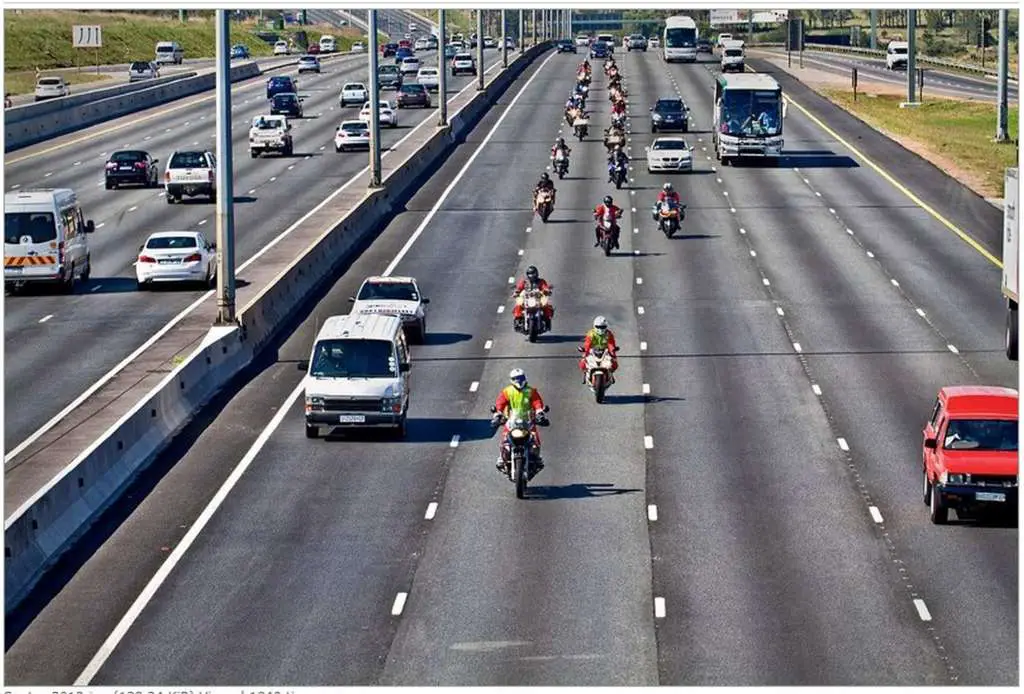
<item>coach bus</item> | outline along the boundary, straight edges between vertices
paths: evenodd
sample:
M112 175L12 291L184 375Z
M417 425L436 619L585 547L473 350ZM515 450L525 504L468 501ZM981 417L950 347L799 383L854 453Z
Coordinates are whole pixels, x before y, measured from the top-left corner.
M697 61L697 51L698 29L695 20L688 16L672 16L667 19L663 35L662 46L664 61L669 62L677 60L692 62Z

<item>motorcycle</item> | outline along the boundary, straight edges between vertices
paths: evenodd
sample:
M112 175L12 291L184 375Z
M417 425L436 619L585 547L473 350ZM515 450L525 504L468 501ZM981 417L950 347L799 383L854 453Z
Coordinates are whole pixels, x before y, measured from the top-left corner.
M496 428L504 424L501 457L509 480L515 484L517 498L521 499L525 497L527 484L540 470L532 455L533 445L533 434L529 418L514 414L510 420L492 406L490 410L494 413L491 421L492 427ZM550 408L546 406L536 415L536 425L541 426L550 425L546 415Z
M586 380L595 397L595 402L599 404L603 403L606 390L615 382L612 370L613 361L611 351L603 348L591 348L585 355ZM584 352L584 347L576 347L580 353Z
M568 173L569 165L569 160L563 149L558 149L552 160L552 168L561 180Z
M606 133L604 140L604 144L609 154L618 145L622 145L625 143L625 139L621 134L615 133Z
M523 306L523 316L521 321L517 321L516 330L527 335L530 342L536 342L538 336L551 329L545 315L545 309L549 303L548 295L536 289L522 291L516 299L516 304Z
M585 71L581 71L577 73L577 83L588 86L591 82L591 75Z
M588 129L589 123L588 119L580 117L575 120L573 124L575 134L581 143L588 134Z
M608 166L609 172L609 181L615 184L617 189L621 189L622 185L627 181L627 167L625 163L619 162L610 162Z
M542 190L537 193L535 201L535 207L537 212L541 217L543 222L547 223L548 219L553 211L553 194L547 190Z
M572 126L572 125L576 118L578 118L581 111L581 109L575 108L570 108L565 110L565 121L568 126Z
M685 207L673 201L668 201L659 205L655 213L659 225L659 229L664 233L667 238L672 238L673 234L679 230L682 221L685 217Z
M608 85L609 90L614 89L621 89L621 75L616 74L613 78L609 78Z
M611 117L611 127L620 130L625 130L626 126L626 119L627 117L625 113L617 114L613 113Z
M599 234L599 245L602 249L606 257L610 256L612 248L618 248L618 242L614 231L614 227L608 224L605 219L599 220L596 228Z

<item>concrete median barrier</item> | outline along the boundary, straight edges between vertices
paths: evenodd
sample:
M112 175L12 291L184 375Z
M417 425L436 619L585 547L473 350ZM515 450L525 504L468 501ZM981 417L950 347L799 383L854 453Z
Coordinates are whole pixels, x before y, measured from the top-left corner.
M516 78L549 46L532 48L491 79L489 85L453 112L450 126L436 129L401 161L388 161L381 189L350 193L344 210L326 210L322 219L312 213L308 229L297 229L289 239L260 259L261 271L270 281L253 291L237 315L237 326L211 328L188 356L71 463L9 517L5 524L5 607L8 614L23 601L46 572L120 496L133 479L151 463L204 406L285 329L315 293L334 278L344 262L350 260L352 250L372 237L440 164ZM159 341L151 350L161 350Z

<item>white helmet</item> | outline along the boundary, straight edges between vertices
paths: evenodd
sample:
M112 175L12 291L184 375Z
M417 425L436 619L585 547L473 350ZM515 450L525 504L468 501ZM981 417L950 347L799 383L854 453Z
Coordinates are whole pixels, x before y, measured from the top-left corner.
M526 386L527 378L524 370L520 368L515 368L510 371L509 376L511 383L516 389L521 390Z
M608 326L607 319L603 316L597 316L594 320L593 325L594 329L601 333L603 333L607 330Z

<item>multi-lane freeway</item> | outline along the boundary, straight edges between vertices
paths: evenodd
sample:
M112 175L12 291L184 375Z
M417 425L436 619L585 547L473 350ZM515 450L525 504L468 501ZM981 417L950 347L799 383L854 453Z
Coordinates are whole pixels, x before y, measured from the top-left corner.
M92 279L79 285L72 297L37 291L7 297L5 311L5 400L18 406L5 408L5 447L10 450L38 429L170 320L202 296L200 289L136 291L134 264L140 244L154 231L214 229L215 206L200 198L169 206L161 189L104 189L103 166L109 154L118 149L141 148L159 158L161 170L174 149L215 148L215 104L212 92L135 114L7 155L5 162L5 186L8 191L42 187L70 187L77 192L86 215L98 227L91 239ZM246 146L251 117L267 111L263 77L234 85L232 89L236 255L242 281L247 260L367 164L366 153L334 153L333 135L341 120L357 117L359 105L340 109L338 99L343 82L368 81L366 58L344 57L324 60L322 74L306 73L297 81L306 116L294 121L295 155L249 159ZM398 128L383 130L383 146L391 146L425 119L437 119L436 109L401 110ZM472 77L448 78L449 97L474 83ZM69 343L78 349L73 368L53 369L54 364L66 364ZM500 52L488 50L485 57L487 70L501 65ZM424 65L436 64L436 52L423 53ZM273 73L295 75L293 69ZM381 97L394 99L393 91Z
M788 109L785 160L775 167L716 167L709 146L713 64L666 65L652 52L620 57L630 98L632 177L628 191L605 184L605 152L597 137L575 144L550 224L530 216L530 192L557 136L577 57L554 55L537 61L342 277L261 372L196 426L157 463L165 476L8 649L4 660L9 684L171 682L291 684L872 685L1014 684L1018 682L1017 529L998 525L933 526L921 501L921 428L940 385L955 383L1017 384L1017 366L1003 357L999 270L797 108ZM362 277L386 270L415 276L431 302L427 343L414 348L413 397L407 440L357 435L311 441L303 435L300 361L326 316L345 313ZM552 426L542 431L546 466L523 501L495 470L488 408L513 367L524 368L551 408ZM682 236L669 240L654 229L647 209L666 177L647 174L644 158L652 102L679 93L690 104L697 169L673 178L688 208ZM307 206L325 166L315 157L293 163L318 169L308 177L243 167L239 193L291 201L241 219L243 250L268 237L270 223L244 222ZM598 313L607 316L622 348L618 381L600 406L580 383L574 346ZM555 330L533 345L511 330L510 283L531 263L555 286ZM621 251L606 259L594 246L590 210L610 191L627 208ZM145 330L163 302L107 306L109 335ZM40 327L24 301L17 325L45 350ZM603 77L595 77L596 126L608 124ZM73 300L164 302L101 290ZM296 137L327 140L312 120ZM107 272L129 273L131 248ZM836 113L823 106L814 115L826 125ZM32 349L8 350L25 365ZM999 228L972 230L998 240ZM211 213L198 207L192 225Z
M906 85L907 77L905 70L887 70L885 59L870 55L850 53L834 53L816 50L804 51L802 62L808 66L849 77L852 68L857 67L861 79L901 86ZM950 97L989 100L997 100L997 81L993 78L977 77L920 64L925 70L924 95L935 93ZM786 56L785 50L776 48L755 48L751 55L762 53L777 58ZM1007 97L1010 102L1018 100L1018 87L1016 83L1008 83ZM794 65L799 64L795 54L792 59Z

